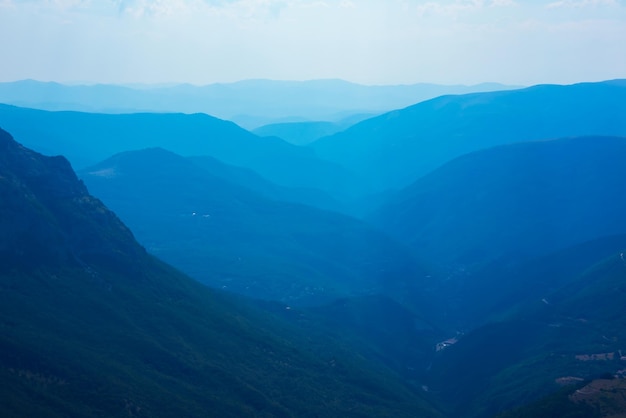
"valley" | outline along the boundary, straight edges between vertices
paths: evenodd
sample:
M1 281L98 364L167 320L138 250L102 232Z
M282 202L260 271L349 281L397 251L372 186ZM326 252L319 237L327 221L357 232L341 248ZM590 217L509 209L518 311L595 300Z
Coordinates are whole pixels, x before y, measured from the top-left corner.
M614 417L623 412L626 324L626 196L626 81L613 80L565 85L544 85L429 97L394 108L364 106L392 90L370 89L361 109L352 102L357 87L340 83L302 83L296 91L344 91L343 117L314 121L279 121L294 115L259 104L255 115L275 118L253 130L206 113L185 114L211 90L186 86L137 92L120 87L98 96L94 90L35 84L32 90L78 100L64 109L60 102L43 110L28 106L37 94L0 105L0 328L0 387L3 416L151 416L218 416L501 417ZM285 85L259 83L232 85L234 101L274 88L279 99ZM145 108L155 97L187 98L189 106L168 114ZM97 109L127 103L124 112L90 112L83 97Z

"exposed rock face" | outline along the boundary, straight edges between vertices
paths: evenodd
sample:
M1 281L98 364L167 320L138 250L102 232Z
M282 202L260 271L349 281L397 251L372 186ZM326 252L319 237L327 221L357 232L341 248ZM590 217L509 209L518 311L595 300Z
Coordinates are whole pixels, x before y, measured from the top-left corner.
M146 253L135 241L129 229L97 199L91 196L82 182L78 179L67 160L62 157L47 157L21 146L5 131L0 128L0 269L8 269L17 265L35 268L42 263L54 263L72 261L81 264L97 261L130 264Z

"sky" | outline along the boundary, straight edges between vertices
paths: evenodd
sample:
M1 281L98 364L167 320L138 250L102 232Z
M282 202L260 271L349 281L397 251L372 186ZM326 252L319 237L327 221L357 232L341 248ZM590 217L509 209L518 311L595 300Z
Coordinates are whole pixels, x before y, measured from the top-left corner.
M446 84L472 84L488 82L522 85L545 83L565 84L626 77L626 0L446 0L440 1L398 0L0 0L0 81L31 79L69 83L190 83L199 85L248 79L303 80L337 78L363 84L409 84L423 82Z

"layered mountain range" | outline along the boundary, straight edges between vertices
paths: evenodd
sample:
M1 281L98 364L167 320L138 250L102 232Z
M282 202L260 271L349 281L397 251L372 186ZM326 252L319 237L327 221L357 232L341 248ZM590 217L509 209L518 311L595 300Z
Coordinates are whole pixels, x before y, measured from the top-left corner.
M32 403L31 413L54 411L56 415L102 415L154 413L169 396L179 399L163 412L199 415L213 407L219 416L491 416L614 416L620 412L625 352L623 283L626 276L626 200L622 191L626 153L626 83L622 80L564 86L544 85L518 90L442 96L345 126L295 123L265 127L255 135L231 123L205 115L145 114L109 115L0 106L0 124L38 152L67 155L85 184L80 183L63 157L44 157L17 144L3 132L0 180L0 254L2 258L4 349L3 387L16 401L5 409L14 414ZM84 391L68 391L83 377L98 382ZM153 257L169 262L205 285L189 279ZM326 129L345 129L315 140ZM97 378L100 368L111 371ZM303 401L308 390L315 398ZM130 377L121 387L120 376Z
M425 176L393 197L371 217L372 222L396 236L433 262L461 265L483 264L499 259L520 260L550 252L599 237L626 232L626 202L620 192L626 173L626 137L578 137L553 140L524 142L492 148L468 154L453 160Z
M225 119L232 120L244 127L252 129L271 123L323 121L338 122L357 113L375 114L410 105L417 102L445 94L457 94L484 91L493 91L514 88L496 83L485 83L473 86L457 85L441 85L422 83L411 85L381 86L368 86L330 79L304 81L246 80L234 83L219 83L202 86L185 84L171 85L66 85L52 82L46 83L30 80L0 83L0 102L37 109L52 110L67 110L103 113L169 112L206 113Z
M540 85L518 90L460 95L443 96L363 121L344 131L316 141L312 145L320 157L338 163L370 180L379 189L406 187L420 177L450 160L466 153L494 146L523 141L552 139L564 137L592 135L626 135L626 83L623 79L598 83L584 83L566 86Z
M92 191L127 222L150 252L175 265L199 280L212 286L227 289L253 297L299 304L357 295L388 293L409 300L408 289L423 280L426 273L403 246L365 223L341 214L294 203L271 200L251 190L213 174L211 167L161 149L146 150L119 154L79 173L81 177Z
M4 128L23 138L24 144L41 152L66 155L75 168L83 168L94 164L116 153L151 147L161 147L185 156L212 156L225 163L254 170L266 178L282 186L319 189L334 196L343 198L367 190L359 179L336 164L319 159L312 150L292 145L276 137L260 138L230 122L218 119L205 114L163 114L149 113L127 114L99 114L61 111L52 112L0 105L0 119Z

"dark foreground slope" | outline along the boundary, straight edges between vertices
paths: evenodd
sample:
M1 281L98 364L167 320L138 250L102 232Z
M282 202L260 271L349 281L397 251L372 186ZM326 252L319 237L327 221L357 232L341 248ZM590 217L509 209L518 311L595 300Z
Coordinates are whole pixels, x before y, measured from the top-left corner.
M606 406L623 404L624 381L606 386L606 391L590 388L587 393L598 395L584 398L593 401L569 404L566 393L557 392L563 385L578 384L602 376L623 375L626 334L626 318L623 313L626 302L626 262L624 258L626 235L592 241L528 263L520 268L528 288L516 302L512 301L500 318L463 336L458 343L440 353L430 370L432 389L438 391L453 415L489 417L496 413L533 401L546 394L557 393L515 416L590 416L612 416L601 412ZM616 397L612 400L602 400L603 394ZM503 274L499 279L505 282L510 278ZM531 412L537 415L522 415Z
M425 275L404 247L364 223L345 216L301 205L269 200L245 188L226 181L195 165L186 159L162 149L149 149L119 154L80 173L92 192L114 210L135 232L138 238L150 251L206 284L254 297L299 304L325 301L337 297L382 293L409 299L411 295L406 286L416 287Z
M620 234L596 239L529 260L520 259L512 260L500 260L477 270L448 281L437 289L437 293L440 297L439 305L450 320L455 319L455 326L465 329L471 329L494 320L500 320L525 305L542 300L583 274L590 266L619 252L626 247L626 234Z
M116 153L149 147L162 147L185 156L211 156L229 164L254 170L272 182L285 186L315 188L320 189L336 197L359 191L362 186L358 179L335 164L319 159L312 150L292 145L278 138L260 138L230 122L218 119L205 114L168 114L148 113L126 114L104 114L73 112L50 112L4 105L0 105L0 125L14 134L25 146L49 155L61 154L67 157L75 168L82 168L96 163Z
M50 417L193 416L239 417L244 416L429 416L435 413L391 375L373 369L358 358L350 357L327 340L304 336L270 316L208 289L147 255L116 216L86 191L63 158L46 158L17 144L5 131L0 131L0 359L0 413L3 417L44 416Z
M608 374L589 381L583 381L565 387L555 393L549 395L527 405L499 414L496 418L550 418L558 416L560 418L615 418L623 416L626 409L626 380Z
M364 121L347 130L317 141L311 145L321 157L341 164L373 181L381 189L406 186L447 161L466 153L511 142L549 139L572 136L595 135L626 136L626 81L617 80L598 83L585 83L567 86L541 85L519 90L440 97Z
M456 265L475 266L499 259L516 262L601 237L626 232L626 199L623 191L623 180L626 176L626 137L581 137L565 139L511 144L469 154L454 160L422 178L396 196L373 217L373 221L387 231L409 244L422 255L445 266Z

